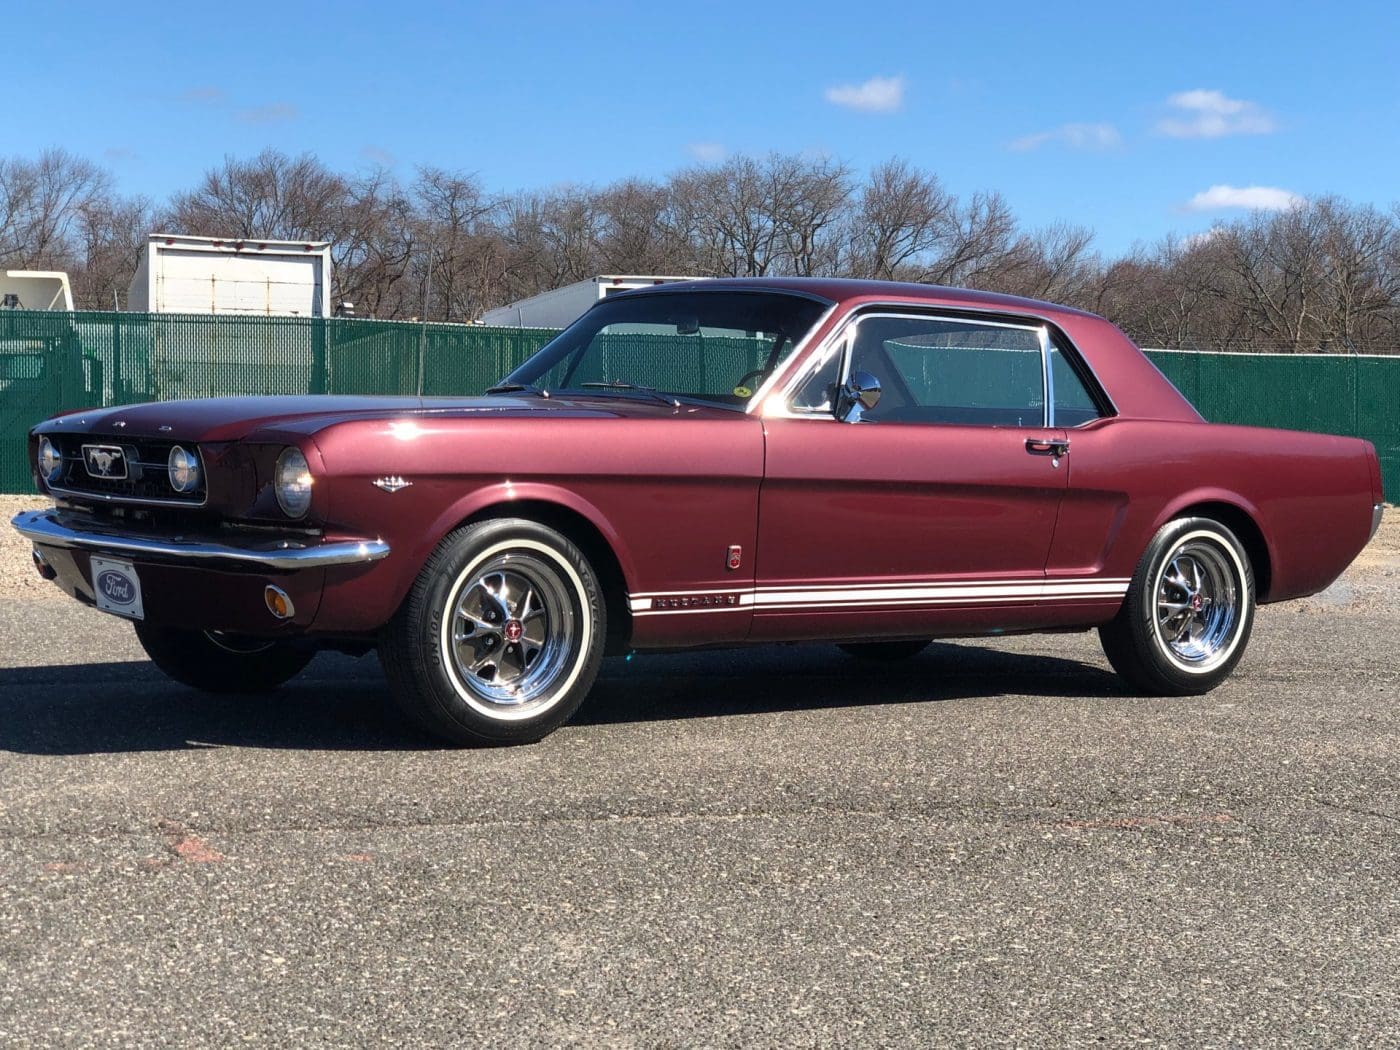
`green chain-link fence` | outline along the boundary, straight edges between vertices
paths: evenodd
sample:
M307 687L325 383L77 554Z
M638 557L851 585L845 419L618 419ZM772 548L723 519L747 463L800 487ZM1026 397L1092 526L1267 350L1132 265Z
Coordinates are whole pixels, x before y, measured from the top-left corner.
M0 311L0 492L28 492L32 486L24 434L37 422L62 410L181 398L286 393L421 394L429 396L478 393L526 359L555 333L548 331L350 319L87 312Z
M0 492L26 492L33 488L24 437L28 428L46 416L68 409L190 397L280 393L421 394L428 396L477 394L513 369L555 334L548 330L363 320L213 315L0 311ZM1373 442L1380 452L1386 488L1393 500L1400 491L1400 357L1317 355L1246 355L1150 351L1149 356L1209 420L1362 436ZM706 348L701 371L711 358L728 373L761 363L763 348L738 339ZM642 349L618 339L619 355Z

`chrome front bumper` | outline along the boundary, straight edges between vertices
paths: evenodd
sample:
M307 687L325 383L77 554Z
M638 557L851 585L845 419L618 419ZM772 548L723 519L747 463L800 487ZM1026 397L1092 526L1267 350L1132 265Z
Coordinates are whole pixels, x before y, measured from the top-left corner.
M1368 541L1373 538L1379 530L1383 518L1384 507L1382 503L1376 503L1373 507L1373 517Z
M231 563L255 568L286 570L375 562L389 556L390 546L378 538L307 544L298 539L280 538L250 542L221 542L205 538L188 539L182 536L158 536L120 531L50 509L20 512L10 522L18 532L37 545L186 563L216 564Z

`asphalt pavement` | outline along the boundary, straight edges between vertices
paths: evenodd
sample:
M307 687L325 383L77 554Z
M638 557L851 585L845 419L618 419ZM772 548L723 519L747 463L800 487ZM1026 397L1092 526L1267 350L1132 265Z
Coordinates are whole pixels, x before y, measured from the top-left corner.
M1400 1029L1400 610L1389 600L1354 607L1339 601L1265 608L1237 676L1208 697L1161 701L1125 695L1089 634L939 645L909 663L873 668L824 646L610 660L576 723L530 748L446 750L405 729L389 704L376 660L324 655L272 698L209 698L166 682L144 661L127 624L64 601L0 601L0 1044L9 1046L420 1043L444 1045L1173 1045L1394 1044Z

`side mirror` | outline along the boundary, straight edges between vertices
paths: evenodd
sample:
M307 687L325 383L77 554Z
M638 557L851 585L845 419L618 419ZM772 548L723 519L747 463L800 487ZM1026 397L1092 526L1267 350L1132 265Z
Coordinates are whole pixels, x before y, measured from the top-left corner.
M870 373L858 370L852 372L838 397L836 415L840 421L853 423L860 422L865 412L872 410L878 405L882 395L880 381Z

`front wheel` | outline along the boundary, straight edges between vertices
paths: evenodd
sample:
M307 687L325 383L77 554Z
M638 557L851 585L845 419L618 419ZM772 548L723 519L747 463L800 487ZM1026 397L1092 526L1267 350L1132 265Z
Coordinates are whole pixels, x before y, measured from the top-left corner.
M597 677L606 638L606 610L597 576L578 547L560 533L534 521L499 518L464 527L444 538L422 569L403 604L381 637L380 656L394 697L405 711L427 731L458 744L501 744L535 742L560 726L574 713Z
M250 638L211 631L183 630L135 622L135 632L144 650L159 669L177 682L203 691L217 693L268 693L301 671L314 656L312 649L295 646L284 641Z
M1158 531L1140 560L1119 616L1099 630L1103 648L1114 669L1137 689L1152 695L1198 695L1212 690L1229 675L1242 656L1251 632L1256 601L1254 576L1247 553L1233 532L1221 523L1204 517L1172 520Z

